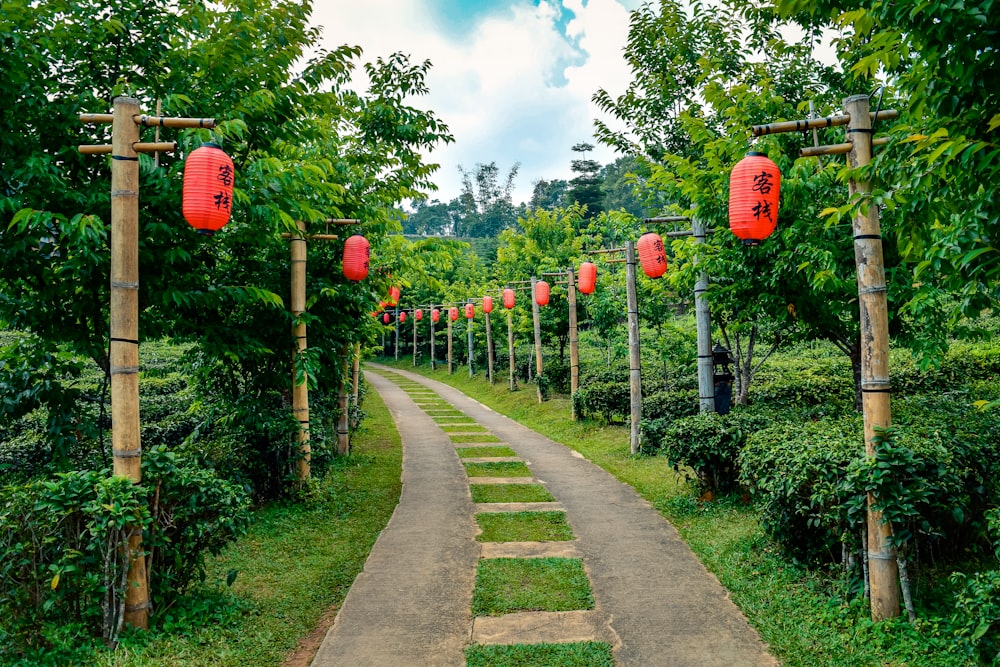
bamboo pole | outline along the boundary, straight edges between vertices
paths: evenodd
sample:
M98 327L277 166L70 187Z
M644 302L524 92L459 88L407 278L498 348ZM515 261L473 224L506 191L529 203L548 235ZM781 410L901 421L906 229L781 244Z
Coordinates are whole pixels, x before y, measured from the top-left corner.
M852 117L848 112L843 115L779 122L751 127L752 135L756 137L771 134L787 132L803 132L809 130L827 128L836 126L849 125ZM890 120L898 118L899 114L897 110L882 110L877 113L868 112L868 127L870 128L873 120Z
M293 317L292 335L295 342L292 362L292 394L293 414L299 425L297 440L300 457L297 463L297 478L300 485L310 476L311 468L310 422L307 372L304 367L304 355L307 349L306 326L301 317L305 311L306 291L305 284L306 278L307 244L304 236L306 224L302 221L297 221L297 234L290 239L291 267L291 293L290 304ZM302 364L302 378L300 383L296 370Z
M628 241L626 245L626 268L628 323L630 373L629 377L630 389L630 450L633 455L639 452L639 425L641 418L641 365L638 310L636 284L636 264L635 245L634 241Z
M453 334L452 327L453 323L449 315L447 318L447 350L448 372L450 376L454 373L453 356Z
M436 362L435 339L435 323L431 315L430 322L430 365L432 370L436 370ZM431 311L435 307L431 304Z
M705 295L708 283L706 271L702 270L699 275L695 285L695 300L697 343L697 360L699 395L699 409L701 413L715 412L713 358L711 336L711 322L709 305ZM705 233L704 224L696 217L692 222L692 231L697 243L704 244L705 240Z
M400 331L399 314L400 310L397 302L394 311L394 355L395 361L399 360L400 353L399 349L400 337Z
M467 318L467 335L468 357L468 370L470 379L474 377L474 338L472 326L473 322L472 318Z
M132 146L133 151L140 153L154 153L162 151L166 152L177 150L177 142L155 142L149 143L135 142ZM82 145L78 146L78 151L82 154L111 154L113 151L113 145Z
M873 456L876 430L891 426L887 292L878 206L868 205L858 210L853 221L853 227L859 298L861 331L861 383L866 455ZM900 616L900 607L896 553L890 542L892 527L874 507L877 499L870 493L868 499L868 554L871 584L871 607L873 620L877 621ZM848 155L848 165L853 169L868 165L871 160L871 119L868 96L850 96L844 100L844 110L851 120L847 130L853 149ZM871 191L870 182L851 179L849 186L852 195L864 199Z
M537 279L533 276L531 279L531 296L535 350L535 358L536 362L535 369L537 393L539 403L543 402L544 398L542 388L543 364L543 360L541 344L540 315L539 306L535 297L536 291Z
M337 447L338 455L350 455L349 408L347 386L350 360L350 344L344 344L341 354L342 360L342 371L338 389L338 403L339 415L337 427Z
M412 322L413 328L413 341L412 348L413 352L412 357L412 365L415 369L417 365L418 353L418 323L415 310L414 309Z
M567 271L568 277L567 300L568 304L569 326L570 366L571 396L575 395L579 388L579 357L576 289L574 268L570 267ZM575 407L575 402L571 400L571 416L574 421L578 419Z
M111 209L110 327L110 384L112 423L113 472L117 476L124 476L136 484L141 483L141 455L139 407L138 302L139 275L138 270L138 204L139 172L138 155L133 147L139 140L139 128L133 120L139 109L137 100L118 96L114 101L112 120ZM128 529L128 550L129 568L126 581L124 623L147 630L150 601L141 526L131 525Z
M807 147L800 149L800 157L816 157L825 155L842 154L849 153L853 147L853 143L847 142L845 143L821 146ZM871 141L871 146L880 146L887 145L889 141L888 137L879 137Z
M487 368L488 380L490 384L494 384L494 354L491 324L490 313L485 313L486 342L487 346Z
M509 390L512 392L517 390L515 351L513 326L512 319L512 310L507 310L507 317L508 347L509 369Z
M357 341L354 345L354 349L352 375L352 398L355 406L359 405L360 395L360 378L361 342Z

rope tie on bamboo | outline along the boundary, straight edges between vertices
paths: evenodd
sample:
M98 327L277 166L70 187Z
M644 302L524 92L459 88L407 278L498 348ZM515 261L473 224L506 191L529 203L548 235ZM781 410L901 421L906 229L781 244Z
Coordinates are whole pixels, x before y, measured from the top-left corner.
M117 458L137 458L141 457L142 452L141 448L125 450L119 449L113 449L113 456Z
M129 161L138 161L138 156L131 157L127 156L112 155L113 160Z
M879 553L867 551L867 556L869 560L879 560L886 561L895 560L895 556L893 554Z
M846 131L847 134L857 133L872 134L874 133L874 128L848 128Z
M112 280L110 284L112 288L129 289L138 289L139 285L138 281L116 281Z
M890 379L886 378L874 378L876 379L862 380L861 385L862 392L869 393L892 393L890 388L891 384Z
M857 235L852 238L856 241L861 240L882 240L882 236L879 234L864 234L860 235Z
M110 369L110 375L120 375L139 374L139 366L112 366Z
M289 261L294 264L301 263L306 263L306 260L302 259L293 259Z
M111 190L111 197L138 197L138 191L132 190Z
M859 288L859 295L865 295L884 292L886 292L888 288L884 284L880 286L875 286L863 288Z
M125 610L129 612L137 611L142 610L151 609L152 607L151 603L148 600L139 604L135 604L129 605L130 604L125 605Z
M111 337L110 340L112 342L129 343L127 344L139 345L139 341L134 339L130 339L118 337Z

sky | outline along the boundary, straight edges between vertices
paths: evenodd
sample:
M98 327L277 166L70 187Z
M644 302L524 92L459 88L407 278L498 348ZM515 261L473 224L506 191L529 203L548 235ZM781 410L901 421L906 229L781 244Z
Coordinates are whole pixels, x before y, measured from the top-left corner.
M624 92L632 75L622 55L628 32L629 11L638 7L642 0L314 0L313 23L322 28L322 45L330 50L346 43L363 48L362 63L397 52L407 53L414 64L429 60L433 64L426 81L431 93L408 101L412 106L431 111L448 126L456 141L426 155L427 161L442 165L434 177L439 189L428 196L446 203L461 194L461 168L474 173L476 165L496 162L503 178L517 162L520 167L514 183L514 204L529 201L536 180L573 179L570 162L581 157L570 149L582 141L596 146L586 157L607 165L617 156L593 138L593 118L604 117L590 99L602 87L614 97Z

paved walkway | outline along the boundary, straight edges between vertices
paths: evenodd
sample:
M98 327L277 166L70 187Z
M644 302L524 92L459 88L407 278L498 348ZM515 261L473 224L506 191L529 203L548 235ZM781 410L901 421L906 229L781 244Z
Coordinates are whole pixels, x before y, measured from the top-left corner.
M601 641L611 643L616 665L642 667L752 667L777 664L715 577L704 568L668 522L631 488L572 450L514 422L444 384L410 373L370 364L365 380L382 395L403 438L403 488L400 502L353 585L312 664L316 667L357 667L464 666L464 649L471 644ZM571 612L527 612L492 618L472 618L470 606L479 558L561 556L582 559L596 601L594 610ZM576 538L569 542L477 543L475 513L518 509L563 510ZM531 478L469 478L455 449L471 443L453 444L451 435L481 433L483 427L515 452L533 474ZM491 507L472 503L469 483L535 482L544 485L557 502L514 507ZM441 398L462 412L453 421L432 404ZM390 379L406 384L406 391Z

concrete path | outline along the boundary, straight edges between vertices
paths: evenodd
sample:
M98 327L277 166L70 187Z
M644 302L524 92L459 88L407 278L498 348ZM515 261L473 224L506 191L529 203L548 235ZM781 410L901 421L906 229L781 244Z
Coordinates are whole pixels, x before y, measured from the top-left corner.
M403 489L400 503L348 595L312 665L319 667L465 665L463 650L471 644L601 641L611 643L616 665L642 667L752 667L777 664L719 582L698 561L672 526L632 489L574 451L512 421L446 385L409 372L369 365L383 375L368 372L365 379L382 395L395 421L403 441ZM470 610L477 563L480 558L542 556L581 557L593 591L596 609L576 612L525 612L498 617L472 619ZM536 503L536 509L562 509L576 537L572 542L524 543L477 543L475 512L511 510L472 504L468 483L541 482L557 502ZM440 396L466 416L456 421L473 433L478 423L516 452L532 472L532 478L469 478L449 436L441 427L418 404ZM427 389L408 393L387 378L418 383Z

